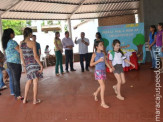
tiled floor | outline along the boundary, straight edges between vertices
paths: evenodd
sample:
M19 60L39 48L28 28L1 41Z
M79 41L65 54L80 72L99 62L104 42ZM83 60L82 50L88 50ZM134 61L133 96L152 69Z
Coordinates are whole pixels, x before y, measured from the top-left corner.
M92 94L98 86L98 82L94 80L94 69L90 69L90 72L81 73L79 63L75 63L76 72L71 72L59 77L56 77L54 71L54 67L51 67L44 70L44 77L39 83L39 92L38 97L44 101L38 105L32 105L32 86L29 94L30 103L24 105L21 101L16 101L13 96L9 96L9 89L2 91L2 95L0 97L0 122L155 122L155 100L154 96L155 92L155 75L153 70L149 69L150 65L142 65L138 71L134 71L126 72L126 78L127 82L122 88L122 94L126 97L125 101L121 101L115 98L115 94L112 87L116 82L115 77L111 74L107 74L106 89L105 96L106 102L110 105L110 109L105 109L100 106L100 102L95 102L93 98ZM21 83L21 90L23 96L26 79L25 74L22 74ZM163 87L163 74L161 77L161 83Z

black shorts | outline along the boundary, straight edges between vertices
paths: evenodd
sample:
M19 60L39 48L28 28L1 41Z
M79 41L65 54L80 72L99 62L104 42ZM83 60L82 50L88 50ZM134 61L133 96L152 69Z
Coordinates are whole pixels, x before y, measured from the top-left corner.
M114 73L118 73L119 74L124 72L123 69L122 64L117 64L113 67L116 69L112 72Z

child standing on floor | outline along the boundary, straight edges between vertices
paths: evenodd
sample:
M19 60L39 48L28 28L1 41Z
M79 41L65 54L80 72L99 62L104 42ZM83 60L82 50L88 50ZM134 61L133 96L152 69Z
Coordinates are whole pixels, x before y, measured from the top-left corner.
M106 57L104 53L104 46L102 41L96 41L94 45L95 50L96 50L93 54L91 59L90 66L95 66L95 79L98 80L98 81L100 85L97 90L93 93L93 95L95 99L95 101L99 101L98 100L97 96L100 91L101 99L101 106L104 108L109 108L109 107L105 102L104 98L105 84L106 76L106 72L105 63L110 70L111 71L112 71L111 67L109 65L106 60Z
M126 81L125 82L125 77L122 65L123 60L127 63L134 67L135 69L135 65L131 63L131 62L127 60L122 51L120 48L120 41L118 39L114 39L116 40L113 40L113 51L110 52L109 59L109 63L113 70L113 72L117 80L117 84L113 86L113 90L114 88L115 92L117 95L116 97L121 100L124 100L124 97L121 96L121 85L125 83Z

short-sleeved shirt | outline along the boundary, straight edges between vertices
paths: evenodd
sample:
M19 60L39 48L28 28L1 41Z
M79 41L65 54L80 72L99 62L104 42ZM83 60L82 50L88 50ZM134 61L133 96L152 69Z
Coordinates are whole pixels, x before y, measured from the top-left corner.
M66 46L73 46L74 48L74 44L71 38L63 38L62 40L63 48L66 50L73 50L69 48L66 48Z
M54 43L56 42L59 48L62 49L63 49L63 47L62 43L60 39L56 39L55 38ZM55 51L59 51L59 50L56 46L55 44Z
M78 45L79 43L79 54L84 54L88 53L88 46L82 42L82 39L78 39L76 42ZM85 38L83 40L89 44L89 39Z
M153 35L150 31L149 38L150 41L149 42L150 45L154 42L155 38L155 37L157 34L157 32L154 33L154 36L151 35ZM157 44L152 45L155 46Z
M41 49L40 45L37 41L36 43L37 55L40 56L39 50Z
M45 48L45 53L47 57L49 54L49 48Z
M162 43L163 29L161 32L160 30L157 34L156 45L158 47L162 47L163 44Z
M20 64L21 63L20 56L19 52L15 49L18 45L18 43L17 42L13 40L9 40L7 44L7 48L5 50L7 61L7 62L12 63Z
M109 60L112 61L112 65L115 66L117 64L122 64L124 62L122 61L126 59L127 58L120 53L122 52L115 52L114 57L113 59L113 56L110 52L109 56Z

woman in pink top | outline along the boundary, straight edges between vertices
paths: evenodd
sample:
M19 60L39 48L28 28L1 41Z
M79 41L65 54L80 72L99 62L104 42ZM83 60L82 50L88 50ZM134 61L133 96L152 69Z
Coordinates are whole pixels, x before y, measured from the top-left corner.
M158 26L158 30L159 30L157 34L156 43L157 50L159 53L159 55L163 66L163 23L159 23ZM162 65L161 72L162 74L163 72L163 67Z

